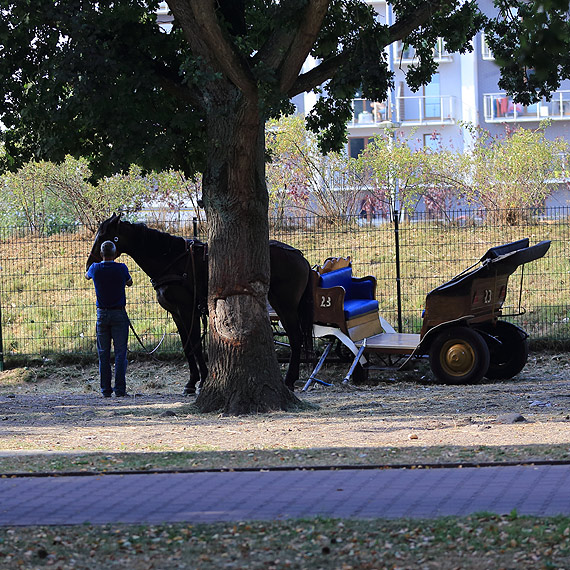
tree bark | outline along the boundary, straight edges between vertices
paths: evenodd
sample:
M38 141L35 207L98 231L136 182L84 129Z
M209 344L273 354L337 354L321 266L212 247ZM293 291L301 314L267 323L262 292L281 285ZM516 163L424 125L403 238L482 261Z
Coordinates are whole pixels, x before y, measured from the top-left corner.
M229 97L226 83L224 101L211 101L212 107L207 113L209 152L203 183L203 197L208 221L209 261L209 375L201 389L196 403L202 412L219 411L234 415L282 410L298 405L299 401L284 384L276 357L267 309L267 294L269 286L269 253L268 196L265 183L264 156L264 123L257 101L246 97L235 88Z

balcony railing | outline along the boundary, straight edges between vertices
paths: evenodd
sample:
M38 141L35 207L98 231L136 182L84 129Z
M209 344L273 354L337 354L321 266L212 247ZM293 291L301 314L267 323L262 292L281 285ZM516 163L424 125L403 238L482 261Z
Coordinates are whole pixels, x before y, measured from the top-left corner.
M456 98L453 96L406 96L404 97L396 97L396 121L402 125L409 126L448 124L456 123Z
M396 49L394 57L396 62L404 64L411 64L417 56L414 48L410 46L403 47L405 46L400 40L396 45ZM439 63L452 61L452 56L446 49L444 45L443 38L438 38L436 46L433 49L434 60Z
M553 94L551 101L542 100L532 105L526 106L513 102L513 99L504 93L484 94L484 109L485 121L489 123L508 122L519 122L538 121L546 119L559 120L570 120L570 91L558 91Z
M396 97L396 108L393 118L389 105L384 102L378 103L363 99L353 99L353 116L350 127L368 127L381 124L387 121L395 121L403 126L414 126L429 125L452 124L456 122L456 98L452 96L409 96L404 97Z
M377 102L364 99L354 99L352 103L353 113L353 117L351 122L351 126L372 126L391 119L390 108L386 101L382 102Z

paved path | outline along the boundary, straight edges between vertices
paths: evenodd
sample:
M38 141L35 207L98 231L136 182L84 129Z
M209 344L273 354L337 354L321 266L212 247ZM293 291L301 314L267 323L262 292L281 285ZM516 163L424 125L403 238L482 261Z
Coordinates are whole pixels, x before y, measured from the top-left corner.
M261 520L319 516L353 518L437 517L447 515L463 515L483 511L505 514L515 509L521 514L545 516L570 513L570 465L540 465L469 468L341 470L335 471L282 471L218 472L4 478L0 479L0 526L16 526L69 524L195 522Z

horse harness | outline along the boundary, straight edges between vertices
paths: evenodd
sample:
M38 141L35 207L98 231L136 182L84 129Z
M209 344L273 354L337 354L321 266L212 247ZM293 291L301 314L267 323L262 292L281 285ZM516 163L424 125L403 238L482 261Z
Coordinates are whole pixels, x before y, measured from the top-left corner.
M198 307L202 324L203 335L202 340L205 335L207 324L207 293L198 294L198 284L196 276L196 260L198 247L202 248L201 258L199 262L203 263L207 270L208 255L207 244L195 239L185 239L185 248L164 270L163 274L156 278L151 278L151 284L156 291L161 287L166 285L177 284L184 286L190 285L190 270L193 281L193 303L192 301L193 313ZM183 258L186 261L182 272L174 270L176 266ZM131 329L141 345L146 349L130 322ZM154 353L161 344L163 339L160 342L149 354ZM186 343L190 342L191 334L190 330L188 336ZM194 322L193 316L190 323ZM182 349L186 351L186 345Z
M198 300L201 312L206 310L205 300L206 295L202 295L203 298L198 299L198 285L196 277L196 250L199 246L202 250L200 262L207 268L208 255L207 244L198 240L192 239L186 239L185 248L164 270L162 275L156 278L151 278L151 283L155 291L163 285L172 284L178 284L185 285L189 283L189 274L190 270L193 278L194 301ZM180 273L174 270L176 264L184 258L186 262L183 271Z
M186 285L191 284L193 292L193 311L198 308L200 312L200 316L202 320L202 327L205 332L206 328L207 302L207 291L198 292L198 282L196 274L197 249L202 248L201 258L197 260L205 267L207 273L208 253L208 249L207 244L195 239L185 239L185 249L165 268L163 273L159 278L151 279L151 283L156 291L163 285L175 284ZM173 270L177 263L185 258L185 264L182 273ZM192 275L193 283L188 282Z

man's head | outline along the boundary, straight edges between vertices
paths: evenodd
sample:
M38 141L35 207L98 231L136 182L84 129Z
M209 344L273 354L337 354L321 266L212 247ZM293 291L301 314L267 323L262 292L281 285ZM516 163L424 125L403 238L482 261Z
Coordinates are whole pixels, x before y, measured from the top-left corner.
M110 260L115 259L116 255L116 248L114 243L110 241L105 241L101 246L100 250L101 256L104 260Z

